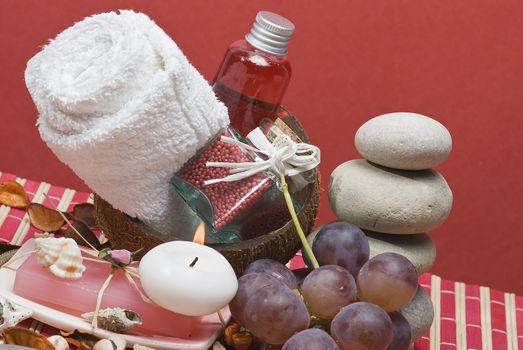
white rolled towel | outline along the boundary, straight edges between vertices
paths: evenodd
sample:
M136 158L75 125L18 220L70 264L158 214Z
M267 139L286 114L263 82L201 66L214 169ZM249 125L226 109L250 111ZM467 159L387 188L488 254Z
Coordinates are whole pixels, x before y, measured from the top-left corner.
M140 219L168 238L173 236L186 237L193 234L197 219L168 183L171 177L202 147L223 128L229 124L227 109L216 97L208 83L190 63L172 39L144 14L127 11L100 14L89 17L62 32L29 61L25 74L26 84L39 113L38 124L41 137L61 161L69 165L88 186L115 207L132 216Z

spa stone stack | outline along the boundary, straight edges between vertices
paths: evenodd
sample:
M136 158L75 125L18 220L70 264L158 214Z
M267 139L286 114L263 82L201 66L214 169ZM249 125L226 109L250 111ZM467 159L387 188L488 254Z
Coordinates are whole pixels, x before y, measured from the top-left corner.
M360 127L355 136L355 146L364 159L351 160L338 166L331 175L329 189L329 199L333 211L339 219L352 223L363 229L369 238L371 257L384 252L393 252L406 256L414 265L420 275L431 268L436 256L434 243L426 233L442 224L449 215L452 205L452 193L443 176L432 168L442 163L448 156L452 147L451 135L445 127L434 119L415 113L400 112L387 114L373 118ZM417 295L411 303L402 311L411 324L414 339L420 338L431 325L433 316L432 305L423 288L419 288Z

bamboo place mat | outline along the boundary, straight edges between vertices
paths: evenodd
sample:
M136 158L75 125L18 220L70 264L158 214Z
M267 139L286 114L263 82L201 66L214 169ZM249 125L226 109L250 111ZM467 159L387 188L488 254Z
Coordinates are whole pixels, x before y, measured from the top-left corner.
M492 350L512 350L523 349L523 297L484 287L446 280L431 274L425 274L420 277L420 283L430 295L434 305L435 319L429 332L415 343L415 350L457 349ZM44 182L37 182L19 178L14 175L0 172L0 182L15 180L24 186L31 201L40 203L44 201L44 192L58 203L58 210L70 210L77 203L92 202L91 194L51 185ZM19 245L40 231L30 225L28 216L24 210L0 206L0 238ZM47 335L56 334L58 330L31 319L24 321L21 325ZM298 257L291 262L292 269L302 267L303 261Z

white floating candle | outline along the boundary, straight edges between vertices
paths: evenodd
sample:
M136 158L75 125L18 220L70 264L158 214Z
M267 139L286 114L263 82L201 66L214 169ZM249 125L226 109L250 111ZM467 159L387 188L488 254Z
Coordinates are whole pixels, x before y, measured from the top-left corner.
M141 282L147 296L157 304L166 309L189 316L201 316L217 312L230 302L236 293L238 285L236 276L229 262L219 253L213 249L197 243L184 241L172 241L160 245L152 249L142 258L139 268Z

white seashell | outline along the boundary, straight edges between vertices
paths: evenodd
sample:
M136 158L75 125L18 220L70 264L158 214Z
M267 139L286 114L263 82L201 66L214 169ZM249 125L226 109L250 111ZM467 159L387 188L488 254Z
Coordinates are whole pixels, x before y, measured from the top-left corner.
M124 339L117 337L111 337L108 339L103 339L99 341L94 345L93 350L124 350L126 347L126 343Z
M99 310L98 319L98 325L102 328L111 331L119 333L125 332L137 325L142 325L142 320L136 312L119 308L108 308L103 310ZM90 312L81 315L81 317L91 322L94 317L94 312Z
M117 349L125 349L127 345L126 340L122 338L117 336L112 336L108 338L111 341L116 345Z
M0 297L0 335L6 329L15 326L22 321L32 316L33 312L10 301L4 297Z
M55 350L67 350L69 349L69 345L66 340L62 336L58 335L54 335L47 338L47 340L54 346Z
M93 350L114 350L116 346L113 346L113 342L107 339L103 339L99 341L93 346Z
M72 238L54 238L50 237L44 238L35 238L36 251L39 263L50 270L55 276L66 279L80 279L86 267L82 264L83 260L79 246Z

